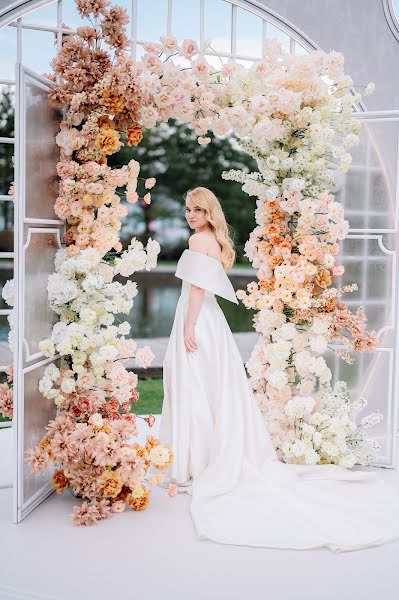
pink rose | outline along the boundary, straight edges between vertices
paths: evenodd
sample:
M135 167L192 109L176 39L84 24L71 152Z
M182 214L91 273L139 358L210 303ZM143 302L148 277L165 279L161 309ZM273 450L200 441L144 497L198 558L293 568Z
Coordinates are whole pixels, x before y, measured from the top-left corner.
M148 189L152 189L156 183L156 178L149 178L145 180L145 188Z
M163 36L160 38L162 46L162 50L169 54L170 54L176 51L178 47L177 40L174 36Z
M168 493L169 497L173 497L176 496L177 492L177 485L173 483L171 483L168 488Z
M132 204L136 203L139 197L136 191L132 192L128 192L126 195L126 198L128 202Z
M148 193L144 195L143 199L145 203L149 205L151 202L151 195L152 194Z
M199 53L199 50L197 45L195 41L191 39L185 39L182 44L180 52L181 56L182 54L185 58L189 59L193 56Z
M337 277L342 275L344 273L344 269L345 270L343 265L336 265L332 270L332 274Z
M144 347L137 349L135 357L137 366L146 368L146 367L150 365L154 357L154 355L151 350L149 346L144 346Z

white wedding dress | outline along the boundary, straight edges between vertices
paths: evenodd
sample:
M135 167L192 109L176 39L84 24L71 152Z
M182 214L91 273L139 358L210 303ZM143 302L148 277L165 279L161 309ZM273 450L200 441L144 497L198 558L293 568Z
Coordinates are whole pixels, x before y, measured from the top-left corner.
M333 465L306 466L283 464L278 459L259 408L251 390L241 356L225 317L214 295L239 303L220 261L200 253L185 249L178 263L175 276L183 280L172 330L163 364L164 394L159 440L170 445L174 453L174 460L166 472L165 485L172 481L191 495L191 514L198 537L222 543L279 548L306 549L326 546L334 551L353 550L383 543L399 538L399 489L385 482L377 472L352 471ZM191 283L205 289L204 299L194 330L198 348L194 353L186 351L183 337L184 323Z

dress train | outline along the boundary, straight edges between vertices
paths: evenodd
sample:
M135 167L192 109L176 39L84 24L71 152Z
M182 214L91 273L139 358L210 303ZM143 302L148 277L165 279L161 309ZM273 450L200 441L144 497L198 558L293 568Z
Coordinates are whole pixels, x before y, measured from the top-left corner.
M300 465L286 464L279 461L259 408L250 388L243 362L229 326L215 298L216 294L238 304L234 290L219 260L186 249L179 260L175 275L182 279L182 287L164 361L164 397L159 436L160 441L171 445L175 459L166 472L166 482L176 482L179 491L191 494L191 515L199 539L209 539L220 543L280 548L303 549L327 547L334 551L348 551L382 544L399 538L399 489L383 480L377 471L348 470L335 465ZM205 289L204 300L194 329L198 347L194 353L186 352L183 336L190 283Z

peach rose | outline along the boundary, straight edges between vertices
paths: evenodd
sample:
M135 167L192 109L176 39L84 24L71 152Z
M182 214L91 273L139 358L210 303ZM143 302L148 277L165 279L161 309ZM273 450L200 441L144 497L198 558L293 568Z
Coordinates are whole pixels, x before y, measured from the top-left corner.
M102 96L101 104L107 108L111 114L117 114L123 111L124 105L124 101L123 96L112 91L108 89L104 89Z
M126 142L128 146L137 146L141 141L143 137L142 132L142 128L139 124L134 124L129 127L126 133Z
M119 494L122 489L123 484L120 476L118 472L113 471L105 470L100 477L100 489L102 490L105 497L110 497L115 498Z
M146 368L146 367L150 365L154 357L154 355L149 346L144 346L144 347L137 349L135 357L137 366Z
M111 128L101 129L96 138L95 145L98 150L104 155L109 155L114 153L118 151L122 145L119 138L119 133Z
M69 481L65 475L63 470L56 470L53 475L51 481L52 485L55 490L57 494L61 494L65 489L69 487Z
M173 483L171 483L168 488L168 493L169 497L173 497L176 496L177 492L177 485Z

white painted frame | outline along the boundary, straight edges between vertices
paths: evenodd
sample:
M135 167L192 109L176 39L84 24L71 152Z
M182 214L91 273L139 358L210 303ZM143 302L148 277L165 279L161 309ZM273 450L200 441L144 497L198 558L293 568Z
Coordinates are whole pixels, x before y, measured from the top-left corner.
M15 334L16 344L14 350L14 409L13 432L14 479L13 484L13 522L18 523L47 497L54 491L49 481L44 484L34 495L24 502L24 488L23 470L25 454L24 439L24 384L25 374L42 367L58 358L47 358L41 353L30 354L29 348L24 336L25 300L24 296L25 268L25 254L33 234L55 234L59 246L61 246L61 230L64 226L62 221L54 219L34 219L26 217L25 184L26 111L26 100L25 93L27 80L33 81L39 87L48 92L52 86L52 82L37 74L19 63L16 66L16 87L15 186L14 243L15 264L14 275L16 289L15 314L15 322L19 324ZM24 242L25 229L27 225L27 238Z

